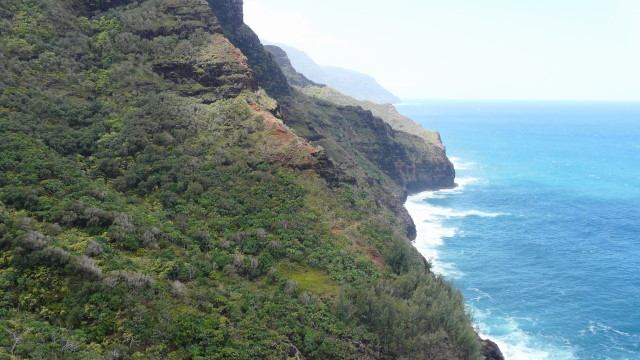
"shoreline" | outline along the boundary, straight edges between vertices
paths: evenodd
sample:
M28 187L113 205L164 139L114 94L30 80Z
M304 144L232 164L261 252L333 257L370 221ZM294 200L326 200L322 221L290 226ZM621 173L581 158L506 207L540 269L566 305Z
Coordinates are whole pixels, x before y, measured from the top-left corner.
M446 276L441 272L445 272L443 268L441 271L436 271L433 257L428 257L423 251L426 249L421 249L415 245L421 233L419 231L420 225L416 222L417 214L415 213L416 209L410 206L406 206L412 197L417 197L422 194L429 193L434 193L440 191L454 191L457 189L463 189L465 182L461 185L454 181L454 187L449 187L423 190L407 194L402 204L411 218L416 229L416 237L410 241L411 243L422 256L425 260L429 262L433 268L432 273L439 276ZM482 353L485 357L486 360L508 360L503 354L501 349L509 347L508 345L493 337L487 335L477 330L478 324L473 323L474 329L479 338L482 349ZM435 251L437 247L443 246L442 236L439 236L440 241L433 242L436 246L429 249Z

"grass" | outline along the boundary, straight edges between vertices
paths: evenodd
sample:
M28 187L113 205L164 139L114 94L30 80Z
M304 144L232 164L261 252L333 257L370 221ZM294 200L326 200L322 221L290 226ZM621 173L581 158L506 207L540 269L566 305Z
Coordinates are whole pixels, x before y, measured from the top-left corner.
M284 275L297 282L300 289L312 292L322 297L336 297L341 287L331 280L329 275L317 269L309 267L292 264L288 262L282 262L276 268Z

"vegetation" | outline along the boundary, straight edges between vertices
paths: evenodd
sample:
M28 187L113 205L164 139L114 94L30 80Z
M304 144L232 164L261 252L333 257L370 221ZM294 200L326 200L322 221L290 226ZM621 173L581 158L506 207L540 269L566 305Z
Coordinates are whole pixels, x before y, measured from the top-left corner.
M233 11L235 2L188 0L151 0L143 2L120 0L5 0L0 13L0 359L261 359L312 358L323 359L426 358L479 359L479 344L457 291L429 271L426 263L410 244L392 205L398 201L389 187L400 187L386 169L377 144L394 134L371 119L382 132L344 133L338 128L326 133L326 144L334 148L322 151L301 125L296 133L272 115L279 110L308 120L309 128L335 113L364 125L369 118L356 108L339 109L303 96L267 72L268 66L257 70L227 36L235 30L216 16L221 10ZM346 140L366 137L370 148ZM270 96L286 100L280 104Z
M306 94L340 105L347 106L357 106L367 110L371 111L373 115L382 119L390 125L393 129L417 135L429 143L433 144L437 147L442 147L441 139L437 132L427 130L415 122L411 119L400 114L392 104L379 104L364 100L358 100L343 94L332 88L327 86L322 87L315 85L305 84L305 86L301 86L300 90Z

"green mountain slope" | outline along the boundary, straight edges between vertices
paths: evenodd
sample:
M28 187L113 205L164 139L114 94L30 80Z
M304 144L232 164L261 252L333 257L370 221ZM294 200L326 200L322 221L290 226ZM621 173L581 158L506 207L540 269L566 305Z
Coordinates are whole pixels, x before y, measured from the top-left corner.
M395 359L480 359L480 343L470 324L460 295L444 280L431 274L427 263L410 244L411 222L403 217L402 194L428 174L419 167L427 162L427 155L412 154L403 135L362 109L331 104L289 87L283 73L242 20L242 1L160 0L139 1L116 0L6 0L0 8L0 308L0 359ZM443 170L430 186L449 185L453 178Z

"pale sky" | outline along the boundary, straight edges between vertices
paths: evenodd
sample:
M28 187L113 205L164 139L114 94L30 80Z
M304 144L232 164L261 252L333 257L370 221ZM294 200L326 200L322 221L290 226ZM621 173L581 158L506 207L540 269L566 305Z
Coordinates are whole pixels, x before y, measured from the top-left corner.
M640 0L398 0L392 1L350 0L245 0L245 21L262 39L287 44L305 52L319 64L341 66L371 75L382 85L401 98L596 100L640 100Z

